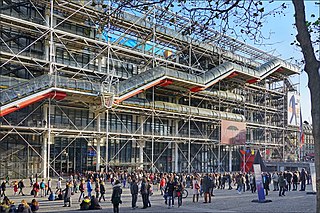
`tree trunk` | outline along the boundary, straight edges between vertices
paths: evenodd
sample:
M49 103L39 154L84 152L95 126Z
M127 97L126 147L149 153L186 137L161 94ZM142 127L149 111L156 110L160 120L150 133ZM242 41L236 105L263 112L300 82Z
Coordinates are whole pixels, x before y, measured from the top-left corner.
M304 2L301 0L292 0L295 10L295 21L298 33L296 37L300 45L304 57L305 65L305 70L308 76L308 86L310 90L311 98L311 109L313 132L315 157L316 175L317 203L316 206L316 212L320 212L320 154L319 156L320 150L320 62L316 58L314 50L311 42L311 38L306 25L305 12Z

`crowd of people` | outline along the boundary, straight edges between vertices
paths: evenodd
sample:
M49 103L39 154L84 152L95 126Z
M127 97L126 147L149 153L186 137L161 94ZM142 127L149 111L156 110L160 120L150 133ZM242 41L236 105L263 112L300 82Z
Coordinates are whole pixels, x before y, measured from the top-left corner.
M74 194L79 193L78 201L80 204L80 210L90 210L101 209L100 202L105 202L106 198L110 198L113 205L114 212L119 212L119 206L122 202L121 198L122 192L122 188L129 188L132 197L131 205L132 209L138 208L137 203L139 194L141 194L142 200L142 210L151 207L151 203L150 198L155 190L160 191L168 208L172 208L176 203L179 208L182 204L182 197L185 188L191 188L192 198L192 202L199 202L199 196L203 197L203 203L212 203L212 196L215 196L214 190L230 190L235 189L239 195L246 191L256 192L256 188L255 177L253 173L243 173L239 172L231 173L209 173L201 174L197 173L189 174L183 173L179 174L171 173L150 173L142 171L132 173L124 172L110 172L106 173L96 172L87 172L83 174L70 175L66 180L65 188L62 182L64 182L63 177L58 178L55 189L53 191L51 179L38 181L38 177L30 176L31 195L35 198L31 203L27 203L24 199L17 207L6 195L6 188L9 181L7 177L1 184L0 189L0 195L4 197L3 201L0 206L0 212L7 212L12 208L11 212L36 212L39 208L39 204L36 200L37 197L48 197L49 201L58 200L63 200L64 207L70 207L72 203L71 199ZM268 195L270 190L270 185L273 184L273 191L278 191L280 196L285 196L286 191L297 191L300 183L300 190L304 192L306 185L310 183L310 176L303 168L301 172L297 171L293 172L289 171L268 173L262 173L262 178L265 194ZM23 180L12 182L13 196L24 195L24 191L25 185ZM106 188L106 184L112 184L112 191L107 193Z

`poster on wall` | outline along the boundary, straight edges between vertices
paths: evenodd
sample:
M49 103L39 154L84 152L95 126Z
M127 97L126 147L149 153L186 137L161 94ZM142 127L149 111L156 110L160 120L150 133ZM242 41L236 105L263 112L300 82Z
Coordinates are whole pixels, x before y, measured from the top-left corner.
M300 95L297 94L293 92L288 92L287 108L288 116L287 124L293 126L300 126Z
M222 144L235 145L244 145L246 142L246 124L242 122L229 121L225 120L221 120L221 142Z

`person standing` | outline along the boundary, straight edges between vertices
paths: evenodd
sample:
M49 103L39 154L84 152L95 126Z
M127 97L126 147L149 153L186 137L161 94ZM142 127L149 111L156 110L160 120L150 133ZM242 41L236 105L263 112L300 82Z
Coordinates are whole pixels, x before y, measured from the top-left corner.
M40 183L40 195L41 197L45 196L45 182L43 178L42 181Z
M209 193L210 191L211 184L211 180L208 173L207 173L203 179L202 185L204 194L204 203L209 203L207 202L211 203L211 194Z
M138 186L136 182L135 178L133 178L131 183L130 190L132 197L132 209L133 209L137 208L137 204L136 206L138 195Z
M298 175L296 171L293 173L293 179L292 177L293 185L293 190L291 191L297 191L298 183Z
M145 176L142 180L141 185L140 191L142 196L143 205L143 209L146 209L148 206L148 197L147 184Z
M278 172L274 172L272 176L273 184L273 189L274 187L273 191L278 191L279 190L278 181L279 177L277 173Z
M198 180L197 180L196 176L194 176L192 184L193 194L193 202L198 202L199 198L199 193L200 185Z
M111 201L113 205L113 212L115 213L119 213L119 204L121 204L122 203L121 198L122 191L120 182L118 181L120 180L116 180L115 183L114 187L113 185L113 190L112 194Z
M301 187L300 191L305 191L306 183L307 174L306 173L304 168L303 168L300 174L300 177Z
M71 207L71 189L69 184L67 181L66 186L67 187L63 190L64 194L64 206L62 207Z
M167 198L168 208L171 208L171 206L174 207L174 188L173 177L170 177L168 182L166 186L165 193L167 194Z
M267 173L263 173L262 176L263 182L263 186L265 190L265 195L267 196L270 189L269 190L269 186L270 182L269 177Z
M286 181L282 172L281 171L279 178L279 188L280 186L279 192L279 196L285 196L285 193Z

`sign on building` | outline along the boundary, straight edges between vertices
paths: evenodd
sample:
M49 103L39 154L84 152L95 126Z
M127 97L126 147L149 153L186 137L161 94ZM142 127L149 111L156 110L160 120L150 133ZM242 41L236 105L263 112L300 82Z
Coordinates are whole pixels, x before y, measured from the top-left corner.
M286 124L293 126L300 126L300 95L295 94L294 92L288 92L287 108L288 116L288 123Z
M221 142L222 144L235 145L244 145L246 142L246 124L242 122L229 121L225 120L221 120Z

